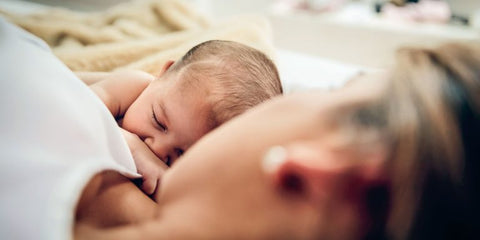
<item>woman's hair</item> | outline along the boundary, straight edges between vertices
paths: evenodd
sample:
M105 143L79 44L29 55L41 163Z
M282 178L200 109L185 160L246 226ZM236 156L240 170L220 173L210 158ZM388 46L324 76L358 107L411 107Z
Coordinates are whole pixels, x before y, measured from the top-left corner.
M419 49L409 48L398 51L396 67L388 74L388 87L380 99L351 107L349 115L350 122L360 129L375 129L389 152L385 163L387 171L388 181L382 187L374 186L364 195L369 219L368 229L366 235L366 239L467 239L480 237L480 215L479 183L480 169L478 165L480 148L480 46L471 44L446 44L434 49Z
M392 154L388 164L392 174L390 211L387 224L387 232L393 239L459 239L472 238L478 234L477 226L478 202L478 151L475 145L479 140L480 68L480 51L479 46L463 44L447 44L432 50L424 49L404 49L398 52L397 64L391 76L391 85L385 97L387 111L389 134L393 137Z

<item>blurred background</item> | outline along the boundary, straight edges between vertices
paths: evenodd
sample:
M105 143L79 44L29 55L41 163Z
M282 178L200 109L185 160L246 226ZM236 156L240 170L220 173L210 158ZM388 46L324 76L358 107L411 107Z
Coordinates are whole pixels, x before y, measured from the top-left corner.
M281 49L294 51L373 68L383 67L391 63L394 50L400 46L409 45L431 45L450 40L480 40L480 0L422 0L410 1L398 0L390 1L368 0L216 0L187 0L218 21L235 15L246 14L260 14L268 17L272 26L275 46ZM62 6L76 10L91 11L99 11L124 0L27 0L32 2L56 6Z
M309 79L344 79L361 69L380 69L386 67L393 62L396 49L403 46L431 46L450 41L480 41L480 0L184 0L217 22L221 22L238 15L260 15L266 18L271 26L274 46L280 52L278 61L280 72L288 79L307 79L303 82L314 82ZM1 0L0 7L7 4L9 9L16 8L17 12L25 10L23 2L31 6L39 5L59 6L80 11L101 11L125 0Z

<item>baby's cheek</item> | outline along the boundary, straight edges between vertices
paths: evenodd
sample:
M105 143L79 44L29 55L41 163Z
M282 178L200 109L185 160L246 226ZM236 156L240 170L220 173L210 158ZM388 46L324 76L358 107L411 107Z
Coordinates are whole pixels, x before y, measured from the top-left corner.
M131 112L127 111L123 116L116 119L119 126L131 132L132 133L134 129L137 121L137 126L138 124L138 118L135 122L135 115L132 115Z
M147 123L146 123L140 119L136 119L131 117L131 116L126 115L122 118L116 120L119 126L125 130L129 131L131 133L135 134L139 136L144 136L146 131L148 130Z
M136 126L134 124L130 124L133 122L126 118L119 118L121 119L117 119L117 123L119 126L125 130L126 130L131 133L138 134L137 132L139 131L132 126Z

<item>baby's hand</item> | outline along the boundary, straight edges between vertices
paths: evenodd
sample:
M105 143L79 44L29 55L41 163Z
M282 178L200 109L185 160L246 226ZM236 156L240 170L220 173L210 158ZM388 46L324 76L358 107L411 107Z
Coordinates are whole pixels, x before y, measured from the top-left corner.
M122 129L122 132L128 144L133 157L137 168L137 172L142 175L142 184L140 188L148 195L152 195L157 189L161 180L161 178L168 166L152 152L146 144L135 134L131 133L126 130Z

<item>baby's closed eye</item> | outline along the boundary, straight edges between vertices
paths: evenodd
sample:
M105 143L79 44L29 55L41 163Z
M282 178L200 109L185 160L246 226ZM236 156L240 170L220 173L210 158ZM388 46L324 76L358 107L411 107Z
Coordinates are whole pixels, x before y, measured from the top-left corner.
M152 120L153 120L156 127L161 131L166 133L168 130L166 126L158 119L153 108L152 109Z

